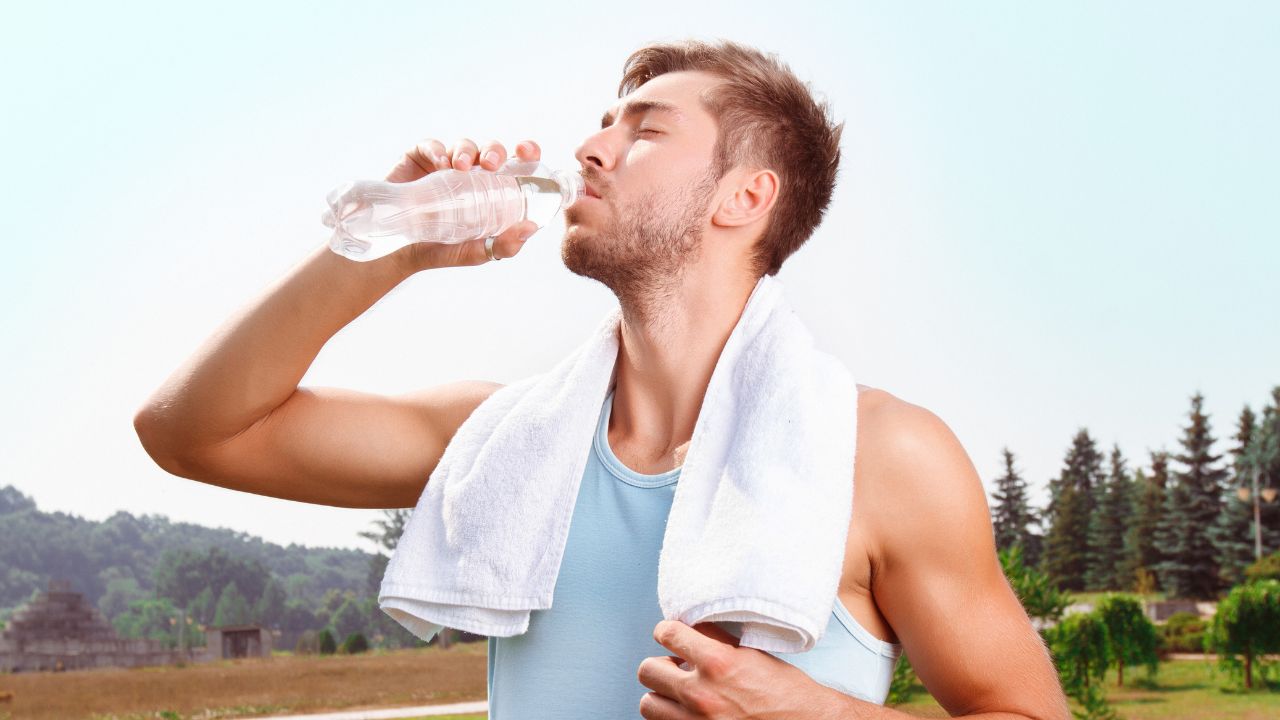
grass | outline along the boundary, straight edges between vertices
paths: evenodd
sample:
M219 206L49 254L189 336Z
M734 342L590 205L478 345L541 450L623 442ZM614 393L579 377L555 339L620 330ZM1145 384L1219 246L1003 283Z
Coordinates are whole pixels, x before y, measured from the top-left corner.
M1145 670L1130 668L1126 674L1126 688L1116 688L1115 671L1109 672L1106 681L1107 699L1120 716L1128 720L1160 719L1165 720L1273 720L1280 715L1280 683L1274 683L1270 690L1262 688L1262 682L1255 673L1255 689L1251 691L1224 689L1231 682L1214 662L1199 660L1161 662L1153 684L1145 684ZM895 706L899 710L921 717L949 717L918 682L908 702Z
M13 699L0 706L0 720L27 718L34 720L199 720L367 708L423 705L484 700L486 696L486 649L484 643L458 643L443 651L437 647L372 653L350 656L279 656L172 667L85 670L54 673L0 674L0 691L13 692Z

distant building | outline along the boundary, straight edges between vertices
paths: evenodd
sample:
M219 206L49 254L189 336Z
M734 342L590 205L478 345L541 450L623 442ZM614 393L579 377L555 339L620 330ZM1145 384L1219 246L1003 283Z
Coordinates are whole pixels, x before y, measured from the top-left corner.
M206 651L202 660L243 658L248 657L270 657L272 650L272 632L257 625L237 625L206 629Z
M159 641L120 638L99 612L87 602L82 594L71 591L69 582L51 580L47 591L12 616L6 628L0 632L0 672L52 671L81 669L97 667L130 667L171 664L182 658L180 653L166 648Z

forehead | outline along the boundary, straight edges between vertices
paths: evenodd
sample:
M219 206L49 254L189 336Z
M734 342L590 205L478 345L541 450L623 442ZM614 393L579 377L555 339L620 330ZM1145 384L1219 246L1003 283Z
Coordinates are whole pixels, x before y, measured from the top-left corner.
M612 123L619 113L653 112L662 113L677 121L702 124L714 124L714 120L703 104L701 98L703 92L722 81L709 73L694 71L682 71L664 74L654 78L619 100L605 112L602 121L606 125Z

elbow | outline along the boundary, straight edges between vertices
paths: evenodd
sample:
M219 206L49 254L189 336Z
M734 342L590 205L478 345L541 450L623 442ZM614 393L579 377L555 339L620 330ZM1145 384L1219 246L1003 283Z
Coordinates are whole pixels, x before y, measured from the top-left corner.
M151 408L145 406L135 414L133 421L135 431L144 450L160 468L171 474L183 477L191 478L189 469L175 452L173 443L166 440L162 425Z

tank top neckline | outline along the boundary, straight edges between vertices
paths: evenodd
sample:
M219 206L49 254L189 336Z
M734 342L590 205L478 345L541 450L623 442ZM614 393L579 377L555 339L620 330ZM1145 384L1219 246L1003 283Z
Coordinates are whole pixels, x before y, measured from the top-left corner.
M612 409L614 390L610 389L605 400L593 444L595 453L605 468L616 478L629 485L640 488L652 488L667 487L677 483L682 468L678 467L664 473L653 475L637 473L623 464L612 451L608 442L608 424ZM843 601L837 595L832 612L838 621L852 637L870 651L885 658L896 659L902 648L901 643L893 643L877 637L859 623L844 605Z
M638 473L625 466L610 448L608 440L608 428L613 404L614 390L610 389L604 403L593 445L596 453L604 467L613 475L626 484L642 488L656 488L670 486L677 482L682 468L678 467L660 474L652 475Z

